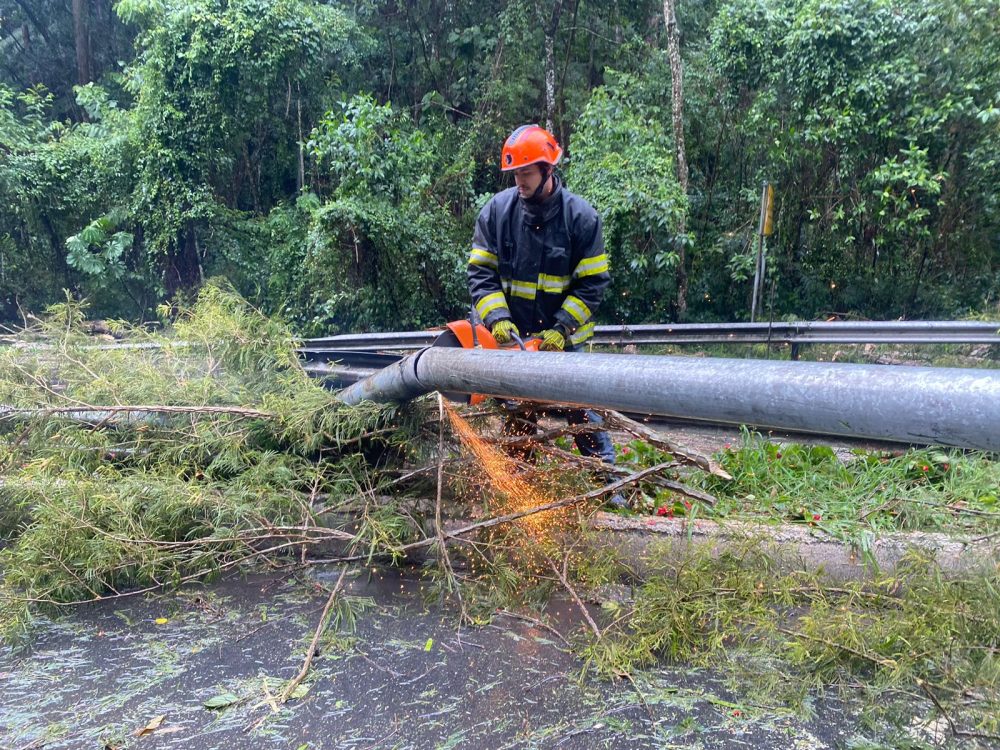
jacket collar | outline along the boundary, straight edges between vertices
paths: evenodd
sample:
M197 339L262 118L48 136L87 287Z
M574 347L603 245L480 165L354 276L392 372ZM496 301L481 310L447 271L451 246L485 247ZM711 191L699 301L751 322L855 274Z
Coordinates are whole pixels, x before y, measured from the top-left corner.
M558 215L561 209L562 199L562 183L557 175L553 175L554 187L552 193L541 202L529 202L518 198L521 206L524 223L536 227L546 224Z

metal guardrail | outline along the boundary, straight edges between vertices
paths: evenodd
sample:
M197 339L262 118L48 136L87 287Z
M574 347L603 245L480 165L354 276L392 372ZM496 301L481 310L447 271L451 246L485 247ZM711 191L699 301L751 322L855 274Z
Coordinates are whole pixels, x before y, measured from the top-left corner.
M332 337L304 339L300 352L305 353L316 350L325 351L330 349L343 351L354 350L376 351L387 350L411 350L430 345L442 331L382 332L337 335Z
M691 324L607 325L596 327L593 343L601 346L720 344L771 344L792 346L792 359L797 359L801 346L811 344L977 344L1000 345L1000 321L907 321L847 322L826 322ZM306 340L299 352L308 359L329 359L328 352L414 350L431 344L441 331L404 332L352 334Z

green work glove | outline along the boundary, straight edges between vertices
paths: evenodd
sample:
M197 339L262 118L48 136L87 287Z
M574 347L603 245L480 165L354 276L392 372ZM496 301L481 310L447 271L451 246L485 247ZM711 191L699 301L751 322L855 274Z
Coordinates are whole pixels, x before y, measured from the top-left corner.
M504 345L512 342L512 335L520 336L517 326L509 319L501 319L492 326L491 333L498 344Z
M564 334L558 330L554 329L548 329L541 332L540 337L542 342L538 348L542 351L563 351L565 346L566 340Z

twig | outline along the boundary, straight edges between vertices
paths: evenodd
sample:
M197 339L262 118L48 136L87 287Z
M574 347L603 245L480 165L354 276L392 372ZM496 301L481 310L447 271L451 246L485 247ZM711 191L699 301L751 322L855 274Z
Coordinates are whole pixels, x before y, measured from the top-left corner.
M636 472L590 492L572 496L521 511L489 519L465 526L450 533L450 536L460 536L481 529L512 522L538 513L578 504L589 500L593 500L614 492L628 485L632 484L672 466L672 462L666 462Z
M437 481L435 515L435 528L438 542L441 553L441 561L448 580L448 588L454 591L460 607L460 622L464 623L469 619L461 593L460 586L455 577L447 547L445 535L443 530L442 515L443 474L444 466L444 443L445 409L442 395L438 392L437 396L439 413L439 428Z
M87 408L87 406L84 402L77 400L55 390L48 385L46 381L30 372L28 369L12 361L8 360L6 364L14 368L20 372L26 377L31 380L40 388L55 397L65 402L75 403Z
M585 456L578 456L569 452L553 446L542 446L542 450L563 460L572 461L605 473L613 473L621 475L629 473L627 469L605 463L599 459ZM688 486L682 483L671 480L664 477L656 477L654 481L659 485L684 495L703 502L711 507L717 503L717 498L709 493Z
M559 569L557 565L549 558L548 562L551 568L571 596L583 615L588 624L598 639L602 637L601 630L591 616L585 605L569 582L565 572Z
M440 666L440 662L428 668L422 673L403 682L397 683L395 687L405 687L417 682L425 677Z
M368 431L362 434L348 439L340 440L334 435L329 433L325 433L330 440L338 449L356 443L360 443L364 440L381 435L394 433L398 428L394 426L379 428Z
M666 462L642 470L590 492L565 498L528 509L488 519L470 524L450 532L448 537L457 537L477 531L509 523L537 514L593 500L614 492L619 489L672 466L674 462ZM313 565L349 562L360 560L366 560L375 555L403 555L411 551L424 548L437 543L437 537L432 537L390 549L368 554L363 554L311 561Z
M619 412L612 410L606 410L600 412L605 418L609 426L615 426L624 431L672 454L677 455L694 464L714 475L727 480L732 480L732 476L721 467L718 463L703 455L680 446L649 427L627 417Z
M160 548L174 548L195 547L212 544L230 544L236 542L247 544L251 542L277 538L290 539L297 536L302 539L302 545L318 543L321 539L310 538L313 534L323 538L330 538L348 541L355 539L354 535L340 530L317 526L296 527L292 526L275 526L265 522L266 526L256 527L249 527L230 537L206 537L175 541L125 537L99 527L74 514L57 508L58 512L98 534L123 544L150 546ZM1 479L0 486L4 486Z
M975 538L971 540L970 539L970 543L976 544L991 540L999 536L1000 536L1000 530Z
M339 593L348 568L345 565L331 593L322 612L312 640L309 647L303 664L298 674L288 683L279 700L282 704L286 703L291 695L307 675L314 657L319 640L326 627L329 611Z
M635 681L631 673L624 671L620 674L630 682L645 710L650 721L651 725L655 725L655 717L650 706L646 700L644 695Z
M376 748L381 748L386 747L385 743L399 732L401 727L398 724L394 730L380 739L374 744L367 746L361 750L376 750Z
M436 470L435 466L431 465L410 470L391 480L379 485L380 489L384 489L404 482L414 477L430 473ZM448 459L445 463L447 464L464 463L471 460L465 457Z
M936 695L930 690L930 686L924 680L917 678L917 684L932 702L940 713L944 716L954 737L959 738L970 738L994 740L1000 740L1000 735L994 735L963 730L959 729L956 725L951 715L940 702Z
M952 504L943 504L917 498L910 497L904 501L900 498L893 498L893 500L899 500L908 503L914 503L937 508L946 508L960 514L966 514L980 516L990 518L1000 518L1000 513L959 506Z
M242 634L234 639L233 643L239 642L247 638L268 627L273 625L273 622L267 621L252 630Z
M65 571L83 587L89 591L93 595L95 599L101 599L101 594L94 589L68 567L59 555L50 553L48 555L49 559L56 561Z
M43 417L64 414L77 414L96 419L100 415L123 413L214 414L231 414L239 416L255 417L273 419L277 415L249 408L230 406L200 406L154 405L88 405L69 407L28 408L0 407L0 419L18 415L39 416ZM106 422L106 416L101 420Z
M844 651L886 669L893 669L899 665L893 660L873 654L868 653L855 649L844 644L837 643L828 639L780 627L777 630L787 635L797 638L814 641L835 649Z
M263 688L267 705L271 708L272 713L277 713L280 711L273 695L271 695L266 676L263 680Z
M315 517L314 505L317 498L318 493L322 476L321 463L318 463L316 475L311 489L307 504L304 504L303 511L303 518L302 523L304 527L308 528L310 519ZM306 559L307 545L303 544L301 550L300 560L301 564L305 564Z
M161 583L143 588L114 594L101 596L99 600L104 601L137 596L162 589L168 586L176 587L180 585L213 573L218 573L236 566L247 563L251 559L299 545L298 541L286 542L254 552L243 557L231 560L216 567L209 567L187 575L168 583ZM60 601L47 597L14 596L5 594L0 596L0 601L6 600L27 603L43 604L61 607L66 607L92 603L94 599L67 601Z
M541 445L538 449L562 461L575 463L604 475L628 476L631 472L630 468L615 464L609 464L596 457L578 455L552 445ZM661 484L666 480L661 477L655 477L648 480L654 483ZM671 468L680 466L680 462L673 462L670 466Z
M867 519L870 516L898 502L899 498L892 498L870 509L859 515L859 521ZM861 501L861 505L870 498L867 497Z
M570 642L557 630L553 627L538 619L525 615L507 610L501 609L496 612L496 614L527 622L548 632L556 636L566 647L571 647Z
M603 425L585 424L556 428L537 433L518 436L507 436L484 438L484 442L510 447L516 447L530 444L546 442L559 437L596 432L604 429Z
M397 680L400 678L405 676L404 674L383 666L362 652L358 651L358 655L364 660L372 666L390 675Z
M682 483L663 478L658 478L657 483L667 488L691 498L698 500L710 506L714 506L717 502L717 498L709 493L689 487Z

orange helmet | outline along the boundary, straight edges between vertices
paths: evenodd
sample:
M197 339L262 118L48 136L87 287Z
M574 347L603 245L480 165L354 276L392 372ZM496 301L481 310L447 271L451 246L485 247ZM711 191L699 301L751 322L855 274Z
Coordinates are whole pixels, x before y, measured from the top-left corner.
M553 135L536 124L520 126L508 137L503 146L501 158L501 171L511 171L532 164L542 162L553 166L557 164L563 152Z

